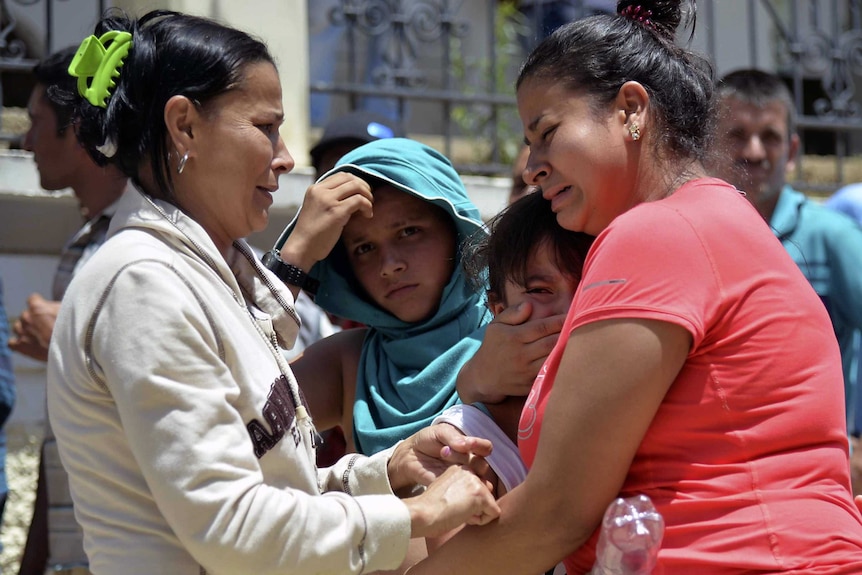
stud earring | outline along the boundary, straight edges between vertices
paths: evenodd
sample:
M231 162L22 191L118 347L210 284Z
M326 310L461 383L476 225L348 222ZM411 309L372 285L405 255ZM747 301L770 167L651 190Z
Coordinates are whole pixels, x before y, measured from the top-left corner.
M629 126L629 130L631 137L633 141L638 141L641 136L640 128L636 122L632 122Z
M177 174L182 174L189 157L189 154L187 150L181 158L180 159L177 168Z

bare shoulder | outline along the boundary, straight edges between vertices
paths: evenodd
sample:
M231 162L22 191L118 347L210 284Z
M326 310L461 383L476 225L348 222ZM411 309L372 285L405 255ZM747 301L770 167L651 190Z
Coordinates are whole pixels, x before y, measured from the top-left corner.
M346 406L351 406L359 359L366 329L359 328L338 332L307 347L302 354L291 362L291 367L314 415L316 421L321 429L326 429L342 423L345 413L352 411Z
M315 362L328 360L339 364L359 356L367 328L355 328L337 332L308 346L301 355L292 362L292 366L301 365L312 360Z

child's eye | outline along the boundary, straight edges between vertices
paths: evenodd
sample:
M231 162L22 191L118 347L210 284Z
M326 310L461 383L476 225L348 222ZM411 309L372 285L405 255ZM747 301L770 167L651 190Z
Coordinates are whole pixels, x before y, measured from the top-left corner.
M419 228L415 226L410 226L403 228L401 231L401 236L404 237L412 236L420 231L420 228Z
M549 294L554 293L549 288L543 287L527 287L525 291L528 294Z
M371 251L374 247L369 243L365 243L359 245L354 248L353 253L358 256L365 254Z

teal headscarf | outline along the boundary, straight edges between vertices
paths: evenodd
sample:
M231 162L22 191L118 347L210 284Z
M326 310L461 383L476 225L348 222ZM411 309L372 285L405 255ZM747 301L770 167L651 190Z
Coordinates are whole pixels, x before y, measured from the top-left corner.
M418 323L406 323L362 296L341 272L344 266L334 265L332 254L310 269L310 275L321 282L315 301L325 310L341 317L360 322L369 327L363 346L357 377L356 400L354 406L354 436L359 453L373 454L390 446L431 423L434 417L459 401L454 382L462 366L478 349L486 323L491 319L481 297L467 283L460 264L460 248L468 237L484 228L478 210L468 197L462 181L447 158L432 148L408 139L396 138L378 140L362 146L344 156L324 178L336 172L350 172L376 185L383 183L440 207L453 218L458 235L457 262L452 276L444 289L439 307L433 317ZM296 218L277 241L276 248L281 247L295 226Z

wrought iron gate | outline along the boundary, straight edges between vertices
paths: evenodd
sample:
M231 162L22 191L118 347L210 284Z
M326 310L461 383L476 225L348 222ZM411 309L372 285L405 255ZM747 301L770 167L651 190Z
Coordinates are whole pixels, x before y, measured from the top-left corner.
M320 50L312 32L312 98L333 98L328 109L312 118L319 124L351 108L374 106L404 121L409 132L440 136L442 151L455 158L462 173L505 174L520 137L511 83L527 48L546 31L540 29L556 9L568 8L564 14L575 18L611 8L609 0L575 0L535 3L536 10L528 15L511 3L488 0L342 0L330 3L326 16L329 27L341 31L342 52ZM854 155L862 151L862 118L855 80L862 71L862 0L700 0L694 47L710 55L718 74L737 68L758 67L773 71L786 78L796 100L805 156L796 173L797 184L810 191L827 192L851 180L862 179L862 167L855 167ZM315 59L340 57L344 65L331 64L327 74L321 74ZM811 164L825 165L824 171L811 183ZM473 155L457 154L459 141Z

